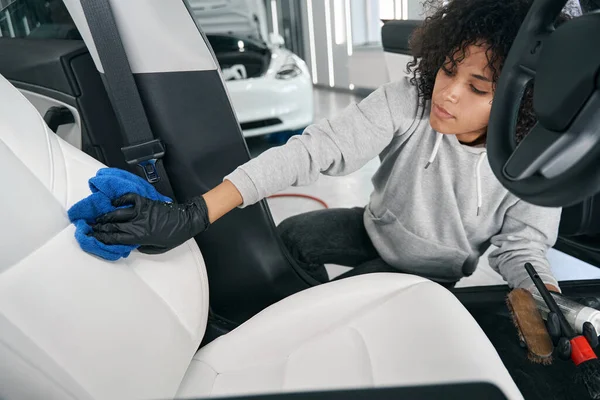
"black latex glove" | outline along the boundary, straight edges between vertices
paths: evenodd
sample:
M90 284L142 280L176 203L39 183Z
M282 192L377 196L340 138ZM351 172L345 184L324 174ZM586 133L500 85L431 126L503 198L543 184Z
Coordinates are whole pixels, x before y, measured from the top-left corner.
M123 196L112 202L115 207L131 205L131 207L121 208L98 218L93 228L92 236L104 244L140 245L139 251L149 254L156 254L163 253L180 245L208 228L210 226L207 207L203 197L196 197L186 203L180 204L151 200L132 193Z
M579 303L584 305L595 309L600 310L600 298L596 297L586 297L586 298L579 300Z
M563 360L569 360L571 356L571 352L572 350L570 341L565 337L561 337L558 342L556 346L556 352L559 357Z
M555 346L557 345L559 340L562 336L562 332L559 320L558 315L552 312L550 312L547 316L545 323L548 332Z
M561 359L566 360L570 359L571 351L571 345L569 340L565 337L563 335L558 316L555 312L551 312L547 315L546 326L547 330L554 344L556 349L556 353Z
M547 315L546 327L555 345L558 356L562 359L566 360L570 359L571 353L571 345L569 340L570 339L564 336L559 322L558 316L555 313L551 312ZM586 322L583 325L583 335L594 350L599 344L599 338L593 324Z

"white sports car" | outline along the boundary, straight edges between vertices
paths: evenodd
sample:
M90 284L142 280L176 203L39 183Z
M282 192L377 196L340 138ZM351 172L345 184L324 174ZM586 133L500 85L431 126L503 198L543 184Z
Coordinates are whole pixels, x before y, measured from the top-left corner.
M212 47L221 69L237 117L245 137L262 135L271 133L300 131L313 122L313 89L310 74L305 62L292 52L282 47L283 39L278 35L268 35L266 29L266 12L262 0L190 0L189 4L195 17L198 21Z

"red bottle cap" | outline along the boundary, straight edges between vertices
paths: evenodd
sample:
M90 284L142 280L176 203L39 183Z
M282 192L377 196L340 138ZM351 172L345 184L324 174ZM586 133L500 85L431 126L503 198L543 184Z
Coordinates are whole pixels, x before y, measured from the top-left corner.
M597 357L587 340L584 336L577 336L571 340L571 358L576 366L584 362L588 361L592 359L596 359Z

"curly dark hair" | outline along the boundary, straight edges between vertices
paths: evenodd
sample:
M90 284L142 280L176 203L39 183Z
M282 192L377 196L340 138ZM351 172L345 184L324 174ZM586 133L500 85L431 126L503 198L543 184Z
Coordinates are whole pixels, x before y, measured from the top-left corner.
M414 31L409 42L414 59L407 64L407 72L412 73L411 83L418 87L419 97L423 105L431 99L437 72L448 58L451 70L465 57L465 51L469 46L482 44L486 47L489 67L491 71L494 89L509 51L521 25L528 12L533 0L451 0L444 7L441 0L424 0L424 8L429 15L421 26ZM516 137L518 143L530 130L537 121L533 108L533 88L531 83L525 92L517 122ZM557 18L556 26L570 18L564 13Z

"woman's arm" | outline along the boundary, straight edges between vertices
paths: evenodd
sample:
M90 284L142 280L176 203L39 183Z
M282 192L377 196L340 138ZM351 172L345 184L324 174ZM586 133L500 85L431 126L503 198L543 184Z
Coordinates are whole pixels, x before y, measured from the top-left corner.
M243 201L240 193L234 185L228 180L225 181L205 194L203 196L207 206L208 212L208 217L211 224L213 223L233 209L241 205Z
M561 212L561 208L549 208L537 206L518 200L506 213L501 231L491 239L491 243L499 248L492 251L489 256L490 266L502 275L511 287L520 287L528 289L536 289L523 265L528 262L533 265L549 290L558 291L558 283L552 273L546 254L549 248L553 246L557 239Z
M395 135L403 135L413 124L418 113L418 97L416 88L407 79L385 84L357 104L352 104L333 118L321 120L305 129L304 134L294 136L284 145L270 149L241 166L225 178L233 183L239 191L243 199L242 207L250 205L291 186L304 186L315 182L321 174L333 176L346 175L359 169L382 152L390 143Z

